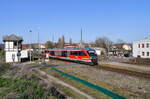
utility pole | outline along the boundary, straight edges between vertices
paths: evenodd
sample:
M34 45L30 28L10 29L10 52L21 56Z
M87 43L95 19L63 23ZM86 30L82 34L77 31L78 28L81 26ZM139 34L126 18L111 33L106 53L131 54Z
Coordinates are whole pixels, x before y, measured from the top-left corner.
M83 47L82 44L83 43L82 36L82 27L81 30L81 39L80 44L81 42L80 47L82 48Z
M31 61L31 47L32 41L30 39L30 63ZM30 30L29 32L31 36L32 31ZM32 40L32 37L31 38Z
M54 49L55 44L54 46L54 33L52 33L52 46Z
M38 50L36 50L37 52L38 61L40 61L40 39L39 39L39 31L40 31L40 27L39 26L37 26L37 33L38 33L38 38L37 39L39 40L37 41L38 48L37 48ZM37 24L38 25L38 24Z
M39 30L38 32L38 60L40 60L40 49L39 36Z

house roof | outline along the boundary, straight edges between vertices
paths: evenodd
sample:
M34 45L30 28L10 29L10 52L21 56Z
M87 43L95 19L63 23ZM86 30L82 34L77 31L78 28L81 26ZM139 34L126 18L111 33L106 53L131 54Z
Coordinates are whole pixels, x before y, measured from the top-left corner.
M23 38L19 36L17 36L13 34L12 35L8 35L10 36L6 35L4 36L3 39L4 43L6 41L23 41Z
M147 38L147 39L136 41L132 42L135 43L141 43L144 42L142 43L146 42L150 42L150 39Z

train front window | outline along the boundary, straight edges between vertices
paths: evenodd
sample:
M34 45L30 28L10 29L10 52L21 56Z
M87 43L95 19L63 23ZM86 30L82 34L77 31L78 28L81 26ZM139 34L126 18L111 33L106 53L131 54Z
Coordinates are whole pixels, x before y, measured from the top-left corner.
M91 56L97 56L96 52L92 50L93 51L88 51L88 54Z

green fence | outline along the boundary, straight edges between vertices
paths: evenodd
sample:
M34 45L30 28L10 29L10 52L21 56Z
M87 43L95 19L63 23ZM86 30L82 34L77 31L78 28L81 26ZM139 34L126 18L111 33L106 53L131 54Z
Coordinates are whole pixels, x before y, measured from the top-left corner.
M106 89L91 83L87 81L81 79L77 77L76 76L70 75L59 70L53 67L49 70L52 70L61 74L69 78L81 83L85 85L98 91L105 94L106 95L112 97L114 99L127 99L125 97L121 96Z

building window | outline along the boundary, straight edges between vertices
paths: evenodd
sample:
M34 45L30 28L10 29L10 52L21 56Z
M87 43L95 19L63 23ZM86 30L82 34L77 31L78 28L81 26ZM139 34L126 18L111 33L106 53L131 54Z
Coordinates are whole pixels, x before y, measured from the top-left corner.
M145 52L142 52L142 56L145 56Z
M148 44L147 42L146 47L149 48L149 43Z
M144 44L142 44L142 48L144 48Z
M147 56L149 56L149 52L147 52Z
M139 49L140 48L140 44L138 44Z
M14 42L14 46L17 46L17 42Z

